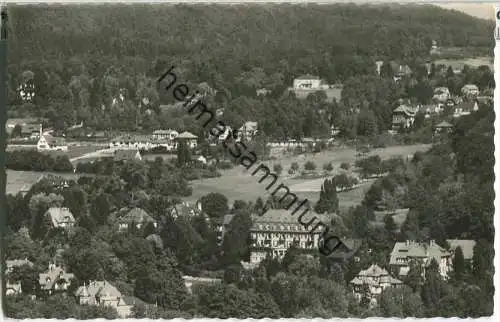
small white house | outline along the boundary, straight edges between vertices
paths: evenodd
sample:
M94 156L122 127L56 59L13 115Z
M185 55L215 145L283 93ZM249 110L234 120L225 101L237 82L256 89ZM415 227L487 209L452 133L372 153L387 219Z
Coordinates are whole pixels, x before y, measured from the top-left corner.
M40 125L40 130L39 139L37 143L37 150L40 151L68 151L68 146L65 142L65 138L60 138L54 137L50 134L47 132L44 133L42 128Z
M321 80L318 76L308 75L303 75L294 79L293 84L293 88L296 89L317 89L319 90L321 86Z

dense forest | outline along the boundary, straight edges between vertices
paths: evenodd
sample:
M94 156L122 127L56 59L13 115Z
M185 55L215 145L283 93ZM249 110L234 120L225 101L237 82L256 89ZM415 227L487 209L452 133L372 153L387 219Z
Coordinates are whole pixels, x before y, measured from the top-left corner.
M212 94L206 98L208 107L223 109L226 123L238 127L247 120L258 121L263 133L273 137L299 137L328 134L331 124L353 130L352 119L339 112L365 107L374 111L377 122L376 132L385 130L390 125L390 113L400 98L413 98L414 79L409 79L397 86L388 82L378 82L375 71L375 60L394 61L410 65L415 70L428 60L432 40L437 40L440 46L468 47L472 53L489 55L493 47L492 36L493 24L464 14L431 6L363 6L344 4L340 5L322 5L218 6L214 5L90 6L10 6L9 75L9 112L11 116L42 116L49 119L49 125L61 130L83 120L86 125L102 130L146 130L171 127L198 133L202 130L182 111L161 109L160 105L174 102L171 94L157 88L156 79L171 66L176 66L177 77L190 86ZM318 75L330 84L343 83L346 87L341 102L325 103L320 96L305 102L283 94L294 78L302 74ZM467 80L443 79L435 78L426 83L427 88L452 82L457 87ZM381 93L376 97L360 96L355 88L362 82L368 93L374 92L373 85ZM484 81L484 70L473 76L472 80L483 79L482 90L490 85L491 70ZM271 97L255 97L258 88L266 88L272 91ZM421 102L431 98L425 96L414 98ZM25 95L31 91L37 94L33 97ZM19 95L19 85L25 94Z

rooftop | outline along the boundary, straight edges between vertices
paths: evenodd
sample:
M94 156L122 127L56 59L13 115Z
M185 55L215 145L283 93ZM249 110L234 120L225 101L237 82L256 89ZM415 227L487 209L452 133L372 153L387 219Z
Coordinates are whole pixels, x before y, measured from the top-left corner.
M44 273L39 274L39 283L42 289L48 290L53 288L54 284L59 280L64 280L68 282L74 278L74 274L70 273L66 273L62 267L51 264L48 270Z
M309 74L304 74L306 75L302 75L296 78L296 80L317 80L321 79L317 76Z
M178 139L195 139L199 138L195 135L189 132L185 131L185 132L180 133L177 138Z
M429 261L434 258L439 262L442 257L448 257L452 255L445 249L437 244L433 240L429 243L418 242L414 241L407 241L405 242L396 242L390 257L390 265L396 265L401 263L396 259L401 258L405 259L408 258L416 258L424 260Z
M136 207L128 211L123 217L119 218L119 222L131 224L129 223L143 223L156 222L156 220L150 216L147 212L140 208Z
M112 298L117 298L121 297L120 291L114 286L110 283L105 280L103 281L90 281L87 285L87 283L79 287L75 292L75 296L80 297L87 297L94 298L98 297L105 298L114 297ZM94 304L92 301L88 304Z
M58 227L62 224L72 223L76 223L72 213L70 212L68 208L62 207L52 207L47 210L46 214L48 214L49 215L51 220L54 227Z

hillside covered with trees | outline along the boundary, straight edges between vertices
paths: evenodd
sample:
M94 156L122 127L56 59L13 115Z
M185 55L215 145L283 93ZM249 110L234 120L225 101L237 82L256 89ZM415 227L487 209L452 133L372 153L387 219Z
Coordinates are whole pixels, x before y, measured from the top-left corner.
M390 113L399 98L414 98L419 102L429 100L428 96L412 92L416 78L421 81L418 66L427 61L432 40L437 40L441 46L472 48L474 52L489 55L493 49L492 23L432 6L365 6L341 5L206 6L169 5L133 6L114 5L100 6L10 6L9 71L9 112L11 117L36 116L48 118L50 126L61 130L82 120L88 126L101 130L147 130L174 126L199 134L201 129L185 112L178 110L161 110L160 105L174 102L171 94L157 88L156 79L171 66L176 66L177 77L192 88L215 94L205 98L207 107L224 109L224 120L235 127L250 119L258 122L263 133L272 137L301 137L327 134L332 123L345 128L345 133L356 132L361 135L386 130L390 123ZM321 93L304 102L283 94L294 78L303 74L318 75L330 84L341 83L345 84L342 102L326 103ZM376 77L375 60L394 61L414 67L416 76L396 86ZM483 89L491 85L491 72L478 71L458 80L435 78L424 83L430 86L446 86L452 81L454 88L466 81L482 79ZM376 127L369 129L357 129L347 111L367 108L362 117L376 120ZM19 93L19 86L33 89L36 94L32 100L25 100ZM272 90L271 96L256 97L256 90L262 88ZM373 97L373 85L380 94Z

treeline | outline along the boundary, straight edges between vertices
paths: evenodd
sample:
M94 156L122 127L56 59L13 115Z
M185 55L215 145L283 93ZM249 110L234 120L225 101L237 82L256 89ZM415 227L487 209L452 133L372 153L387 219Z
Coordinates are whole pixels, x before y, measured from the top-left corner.
M63 172L73 172L73 166L67 155L53 156L49 154L40 152L33 150L20 150L16 151L6 152L6 169L25 171L40 171Z
M390 128L390 115L399 98L418 98L419 102L427 99L432 82L424 80L426 90L419 90L412 78L397 87L386 74L381 81L375 74L375 60L394 60L411 65L416 74L414 78L420 82L421 66L434 38L443 46L486 47L490 53L493 45L489 35L494 25L460 13L429 6L364 6L341 5L207 6L161 5L125 7L121 6L79 7L47 6L10 6L12 43L9 47L9 103L11 115L35 115L47 117L54 128L59 129L81 122L96 129L149 130L161 128L176 128L202 135L202 130L197 121L182 111L160 109L160 105L174 102L171 94L157 88L156 79L169 68L175 65L178 78L193 88L210 94L206 101L207 106L224 109L223 120L234 128L249 120L258 121L260 133L273 138L295 138L330 135L330 125L340 126L346 135L370 135ZM308 101L299 101L283 94L296 76L309 73L320 76L330 83L345 83L342 102L326 103L323 94L315 95ZM16 90L21 85L36 92L32 101L23 99ZM255 91L260 88L272 90L270 97L258 98ZM480 84L492 83L488 75ZM359 117L351 113L359 108L362 112ZM473 80L481 80L482 71ZM381 28L385 32L373 32ZM452 91L459 85L455 82Z

